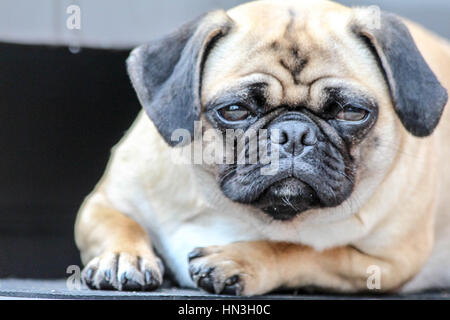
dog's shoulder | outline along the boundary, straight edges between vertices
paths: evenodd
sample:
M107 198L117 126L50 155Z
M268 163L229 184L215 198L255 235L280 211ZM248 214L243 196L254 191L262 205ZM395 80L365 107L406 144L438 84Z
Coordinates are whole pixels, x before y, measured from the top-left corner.
M156 161L165 155L168 155L170 147L161 139L155 126L146 115L144 111L141 111L132 125L121 140L112 149L112 157L114 162L118 162L125 165L128 161L135 165L137 158L148 161Z
M116 207L121 207L127 203L134 207L138 198L142 198L144 193L149 193L160 184L169 178L163 173L173 172L174 168L170 168L170 147L161 139L157 130L153 124L142 110L132 125L121 140L112 148L109 162L103 178L100 183L104 191L107 195L109 199L114 199Z

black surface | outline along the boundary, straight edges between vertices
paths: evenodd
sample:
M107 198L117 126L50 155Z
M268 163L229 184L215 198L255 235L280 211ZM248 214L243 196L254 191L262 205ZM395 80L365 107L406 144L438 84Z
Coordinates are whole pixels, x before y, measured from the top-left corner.
M66 284L66 280L53 280L49 281L16 279L0 279L0 299L5 298L53 299L92 299L96 300L105 299L131 299L135 300L152 299L216 299L221 300L232 299L236 299L236 296L216 295L212 295L198 290L171 288L165 288L150 292L126 292L110 291L90 290L86 287L82 286L79 291L75 289L69 290ZM450 292L437 291L427 293L404 295L338 295L302 294L284 294L278 293L254 297L247 297L250 299L271 299L326 300L333 299L337 300L362 299L394 299L405 300L414 299L418 300L431 299L441 299L450 300ZM241 297L238 299L245 299L245 297Z
M77 54L72 54L66 47L53 47L0 44L0 273L0 277L12 276L19 277L53 278L64 277L67 266L81 263L73 239L73 227L78 206L94 186L102 174L109 156L110 149L122 136L134 119L140 107L126 73L125 60L128 55L127 49L119 51L83 49Z

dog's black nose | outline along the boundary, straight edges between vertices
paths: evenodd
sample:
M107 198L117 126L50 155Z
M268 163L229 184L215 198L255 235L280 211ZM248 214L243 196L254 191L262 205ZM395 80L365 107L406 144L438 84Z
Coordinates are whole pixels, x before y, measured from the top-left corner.
M281 145L284 151L295 156L299 155L302 153L305 146L314 146L317 142L317 136L316 129L313 124L305 121L297 120L288 120L284 121L278 122L270 126L270 136L272 142Z

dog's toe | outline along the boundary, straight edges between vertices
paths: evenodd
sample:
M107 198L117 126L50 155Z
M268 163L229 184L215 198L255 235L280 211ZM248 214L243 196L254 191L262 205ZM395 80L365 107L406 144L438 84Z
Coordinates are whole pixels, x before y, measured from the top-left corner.
M243 289L242 282L239 275L234 275L226 280L225 283L224 287L221 293L223 294L232 295L241 295Z
M190 262L189 271L191 277L197 287L211 293L233 295L241 295L243 292L245 284L246 272L239 263L220 253L220 251L214 250L201 250L197 248L188 258ZM197 253L202 252L202 254Z
M212 272L214 268L213 267L201 266L196 267L194 266L190 271L191 277L198 287L210 293L215 293L214 282L214 276Z
M88 264L83 271L83 279L87 286L92 289L109 290L138 291L144 290L146 291L156 289L162 284L164 269L159 258L153 259L150 257L144 257L123 252L118 253L108 252L99 257L94 258Z

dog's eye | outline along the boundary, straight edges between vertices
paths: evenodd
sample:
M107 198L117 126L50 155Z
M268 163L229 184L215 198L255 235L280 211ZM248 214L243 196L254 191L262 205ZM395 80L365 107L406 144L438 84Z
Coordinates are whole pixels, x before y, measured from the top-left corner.
M218 110L219 115L225 120L228 121L233 122L242 121L246 119L250 116L250 111L244 107L237 105L229 105L231 106L224 107Z
M368 115L368 111L364 109L357 106L350 105L346 105L336 116L336 119L342 121L353 121L353 122L365 120L366 119Z

